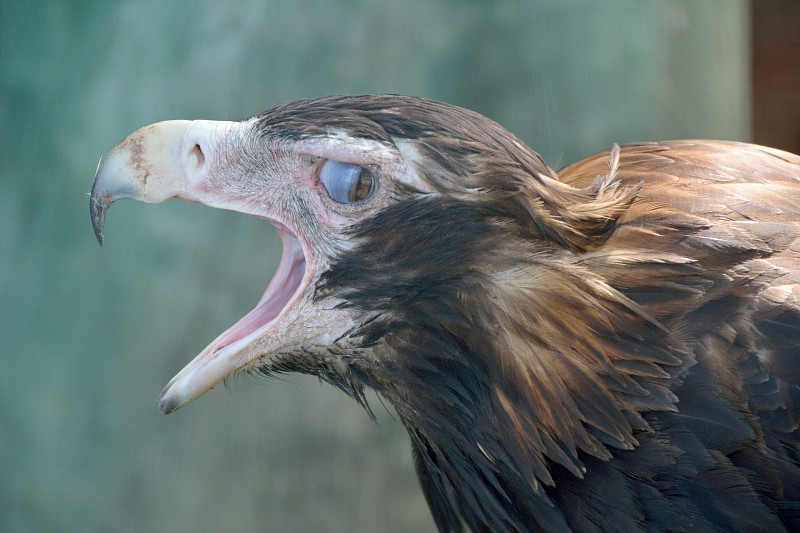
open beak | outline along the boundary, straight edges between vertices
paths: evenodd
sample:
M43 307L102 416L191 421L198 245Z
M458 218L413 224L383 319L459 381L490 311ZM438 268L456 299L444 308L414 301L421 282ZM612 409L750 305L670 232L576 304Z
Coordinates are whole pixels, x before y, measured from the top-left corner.
M95 234L99 242L103 244L105 216L112 203L121 199L133 199L151 203L177 198L246 213L247 200L222 193L213 176L220 163L226 136L242 134L243 123L204 121L166 121L141 128L126 138L100 161L91 192L90 213ZM284 244L282 258L277 271L256 308L216 339L170 381L161 394L159 401L162 412L169 413L195 400L228 376L259 357L251 343L263 337L281 337L268 328L280 329L279 315L289 307L308 284L305 255L299 240L290 229L267 214L249 212L278 225Z

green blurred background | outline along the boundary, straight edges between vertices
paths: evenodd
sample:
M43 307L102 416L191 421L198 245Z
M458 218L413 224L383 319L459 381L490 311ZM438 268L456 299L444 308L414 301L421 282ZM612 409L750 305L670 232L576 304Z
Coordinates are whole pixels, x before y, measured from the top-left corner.
M556 168L617 143L687 137L749 139L749 3L731 0L481 1L326 2L233 0L200 2L128 1L0 1L0 480L0 531L277 531L432 531L434 526L417 483L404 429L377 400L373 402L380 423L374 425L353 401L311 377L289 376L282 380L240 378L168 418L159 414L155 400L163 385L207 343L251 308L264 290L279 257L280 243L272 228L255 220L176 201L154 206L125 202L110 211L104 249L97 246L89 221L87 196L98 159L130 132L148 123L174 118L244 119L277 102L336 93L392 92L419 95L470 107L500 122L543 155Z

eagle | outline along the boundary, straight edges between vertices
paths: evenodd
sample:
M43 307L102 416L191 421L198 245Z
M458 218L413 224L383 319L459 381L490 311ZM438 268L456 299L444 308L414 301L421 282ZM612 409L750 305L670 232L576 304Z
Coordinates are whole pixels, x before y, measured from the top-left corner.
M314 375L345 392L369 411L365 390L372 389L393 407L408 432L418 477L437 526L441 532L606 531L798 531L800 520L800 157L780 150L737 142L694 140L617 145L556 172L512 133L476 112L437 101L399 95L343 95L284 103L242 122L168 121L146 126L127 137L100 162L89 199L94 231L102 246L106 211L118 199L158 202L178 198L253 216L277 227L284 247L277 271L254 309L214 340L167 384L158 401L165 415L183 407L234 374L299 372Z

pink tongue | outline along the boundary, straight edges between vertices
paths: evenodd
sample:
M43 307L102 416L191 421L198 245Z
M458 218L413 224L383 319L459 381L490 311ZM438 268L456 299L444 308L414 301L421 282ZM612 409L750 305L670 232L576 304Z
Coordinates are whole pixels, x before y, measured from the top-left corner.
M298 289L305 273L305 261L302 253L291 253L295 250L285 250L291 257L292 263L284 280L277 279L284 269L286 265L280 264L275 279L273 279L258 305L223 334L213 346L212 353L247 336L275 319ZM272 286L277 283L281 283L277 290ZM287 258L283 257L281 263Z

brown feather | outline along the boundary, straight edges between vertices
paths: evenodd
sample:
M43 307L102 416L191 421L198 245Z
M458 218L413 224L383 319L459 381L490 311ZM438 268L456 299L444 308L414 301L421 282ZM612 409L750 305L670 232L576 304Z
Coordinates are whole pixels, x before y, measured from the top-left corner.
M433 194L400 188L394 203L354 227L350 238L359 245L341 254L318 288L318 298L336 297L364 313L364 325L352 333L375 352L375 359L353 359L350 370L394 404L411 434L422 484L441 530L566 530L644 531L790 529L800 527L800 418L800 157L768 148L723 141L683 141L635 144L611 149L554 172L532 151L498 124L470 111L427 100L392 96L324 98L276 108L261 116L263 134L281 139L325 135L329 127L347 130L351 136L402 147L404 162ZM393 272L392 280L370 273Z
M555 172L537 155L502 127L477 113L430 100L388 95L329 97L276 106L249 123L251 139L241 141L252 160L226 153L251 189L268 167L283 180L288 164L276 171L266 163L286 157L304 160L303 179L275 187L314 252L305 273L323 264L302 302L315 311L299 318L345 317L336 335L305 338L249 364L267 373L292 370L319 375L365 404L364 387L372 387L394 406L410 434L420 480L441 531L706 531L800 530L800 157L764 147L724 141L679 141L618 146ZM358 157L379 153L370 169L380 199L333 207L308 166L308 159L328 158L348 142L363 149Z
M442 128L402 139L414 145L415 169L442 197L421 212L445 212L454 226L438 226L425 242L441 256L446 245L435 245L440 233L462 246L461 255L435 259L448 270L424 281L431 286L459 285L457 292L438 289L436 299L408 306L384 298L390 319L372 322L360 334L385 341L377 364L362 369L397 409L411 431L426 492L441 530L459 530L461 519L478 531L487 523L495 530L587 528L590 523L603 529L642 528L749 530L757 521L779 530L775 504L790 479L792 505L800 506L797 423L800 334L798 296L800 272L800 157L779 151L732 142L694 141L638 144L613 148L554 173L532 151L491 121L469 113L457 130ZM398 204L360 227L357 236L430 232L408 223L407 204ZM380 248L363 247L353 252L353 263L396 272L424 268L430 251L417 248L409 264L386 265L387 240ZM346 260L326 278L333 293L353 266ZM411 122L418 112L433 123L439 108L403 110ZM366 305L368 290L354 289L346 295L355 306ZM776 442L782 442L792 459L781 458ZM785 474L776 473L782 461L792 466ZM392 293L385 285L374 294Z

